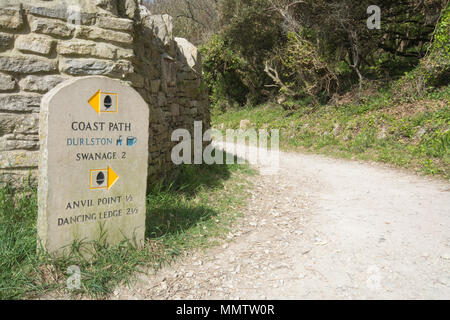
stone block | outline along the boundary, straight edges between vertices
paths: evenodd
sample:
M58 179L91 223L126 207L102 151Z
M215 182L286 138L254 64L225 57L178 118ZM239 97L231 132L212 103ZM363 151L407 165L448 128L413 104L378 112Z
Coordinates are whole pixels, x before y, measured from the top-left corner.
M177 55L178 60L185 64L194 71L198 74L201 74L201 61L199 52L196 46L195 46L186 39L182 38L175 37L175 41L177 45L178 53L178 57Z
M56 5L52 7L48 6L49 7L43 6L37 6L32 4L30 5L26 4L25 9L30 13L34 15L49 18L55 18L60 19L66 21L75 22L73 17L75 16L74 13L76 14L76 19L80 19L75 23L85 24L85 25L94 23L96 17L96 13L92 12L85 12L83 11L78 14L70 10L67 6L63 4L59 5ZM86 1L85 4L89 4Z
M22 135L18 136L13 134L8 134L0 137L0 150L10 151L15 150L38 150L39 146L39 140L38 135L32 135L34 136L26 135Z
M173 37L173 18L165 13L161 15L156 15L146 16L143 20L144 25L152 29L156 37L160 42L162 46L166 46L170 47L173 43L174 38ZM171 54L171 52L168 53Z
M57 65L56 61L48 59L31 56L20 56L2 55L0 58L0 71L14 72L19 73L28 73L49 72L57 70Z
M160 79L155 79L157 80L151 80L151 86L150 84L151 90L151 92L154 94L158 93L160 87L161 81Z
M32 18L30 23L31 31L37 33L45 34L58 37L69 37L72 33L72 29L68 27L67 23L62 21L43 18Z
M39 108L41 99L41 95L37 94L21 94L15 93L13 94L0 94L0 111L6 111L35 112L39 112Z
M76 40L64 41L59 41L57 50L58 54L71 56L76 55L74 56L81 55L90 56L107 59L115 59L116 55L117 47L109 44L103 43L97 43L93 41L80 40L74 39Z
M132 59L135 57L134 50L132 49L123 48L117 47L116 56L117 59Z
M54 40L50 38L33 34L29 34L25 35L20 35L16 40L15 44L15 48L23 52L28 52L46 55L50 54L51 50L53 46Z
M14 40L14 35L6 33L0 33L0 51L4 51L8 49L12 48Z
M133 72L133 68L132 64L128 61L123 60L113 61L94 59L64 59L64 58L60 60L60 70L68 74L77 76L82 75L106 75L120 77L125 76Z
M0 151L0 168L24 168L33 167L37 166L39 153L38 151L31 151L17 150L15 151Z
M166 95L162 92L160 91L159 93L158 91L157 104L160 108L161 107L165 106L167 103Z
M11 113L0 113L0 136L8 134L38 134L38 113L23 113L19 114Z
M31 168L17 169L0 169L0 184L8 184L15 188L22 188L26 185L37 186L37 167L30 169Z
M116 31L107 30L96 27L84 26L80 26L76 29L75 36L78 38L93 40L100 41L109 41L127 45L131 45L133 42L133 38L130 34L122 32Z
M179 105L174 103L175 104L171 104L171 115L174 116L179 116L180 114L180 107Z
M141 75L137 73L133 73L128 76L128 77L131 82L133 87L138 88L143 88L144 86L145 78Z
M16 7L10 7L0 8L0 30L16 30L20 29L23 25L23 14L22 9L18 6Z
M97 18L97 20L96 25L101 28L106 29L116 30L123 31L128 31L128 32L133 30L133 20L120 18L101 16Z
M19 83L20 88L25 91L38 92L44 93L50 90L57 85L68 78L63 76L57 75L47 75L43 76L29 75L22 79Z
M4 74L0 74L0 91L10 91L14 89L15 87L15 83L16 83L13 77L9 75Z

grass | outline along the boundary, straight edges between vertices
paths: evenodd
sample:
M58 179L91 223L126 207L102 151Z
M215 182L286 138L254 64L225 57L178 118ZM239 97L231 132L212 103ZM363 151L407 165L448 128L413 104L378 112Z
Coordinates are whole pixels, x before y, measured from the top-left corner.
M410 169L425 174L450 178L450 110L449 106L450 87L448 86L419 99L397 100L393 91L382 90L375 94L361 99L358 103L349 102L338 106L330 105L312 108L301 101L297 102L297 110L286 110L280 105L270 104L233 110L220 114L213 114L212 120L213 126L220 129L228 128L237 129L242 118L250 120L252 129L280 129L280 148L286 150L299 150L308 151L346 158L383 162Z
M93 243L94 259L86 260L80 253L84 243L73 243L71 255L53 260L50 256L37 256L36 251L36 229L37 207L36 190L29 189L18 192L6 187L0 189L0 299L19 299L40 296L50 291L67 293L68 267L74 265L81 269L81 289L69 292L77 297L84 296L103 298L120 283L131 284L137 273L149 267L155 271L165 265L169 264L180 255L194 249L202 249L216 244L228 233L233 222L239 214L239 208L245 204L246 191L249 185L247 177L254 172L246 165L193 165L182 167L178 179L170 184L160 183L152 187L147 196L146 241L145 247L141 250L134 248L129 242L125 241L115 246L110 246L101 239Z

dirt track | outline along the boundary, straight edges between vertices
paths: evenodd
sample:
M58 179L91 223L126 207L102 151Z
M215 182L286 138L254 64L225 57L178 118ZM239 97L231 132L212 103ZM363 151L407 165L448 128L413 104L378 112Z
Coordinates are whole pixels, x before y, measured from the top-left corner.
M124 287L115 290L112 299L309 299L450 299L450 184L375 165L365 164L304 154L281 153L281 169L275 175L261 175L253 178L256 186L244 217L238 223L232 234L227 235L230 241L219 247L190 255L178 263L153 275L144 275L132 290Z

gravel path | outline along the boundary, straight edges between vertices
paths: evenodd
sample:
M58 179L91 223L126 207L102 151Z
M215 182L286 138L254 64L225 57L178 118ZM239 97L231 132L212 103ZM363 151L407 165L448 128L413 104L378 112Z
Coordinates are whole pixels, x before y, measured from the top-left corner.
M281 153L281 168L277 174L254 176L255 187L245 213L222 246L191 254L169 268L164 269L156 274L142 276L132 289L124 287L116 289L110 299L344 299L450 299L450 187L448 183L418 176L377 165L327 158L315 155L291 153Z

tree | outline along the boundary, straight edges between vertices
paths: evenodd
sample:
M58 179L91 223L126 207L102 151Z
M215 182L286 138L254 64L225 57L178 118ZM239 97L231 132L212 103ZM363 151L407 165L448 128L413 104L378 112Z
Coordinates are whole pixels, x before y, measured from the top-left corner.
M193 43L197 45L203 42L218 30L218 0L155 0L152 2L147 4L147 6L153 14L161 14L166 13L170 15L174 18L174 32L176 36L184 37Z

